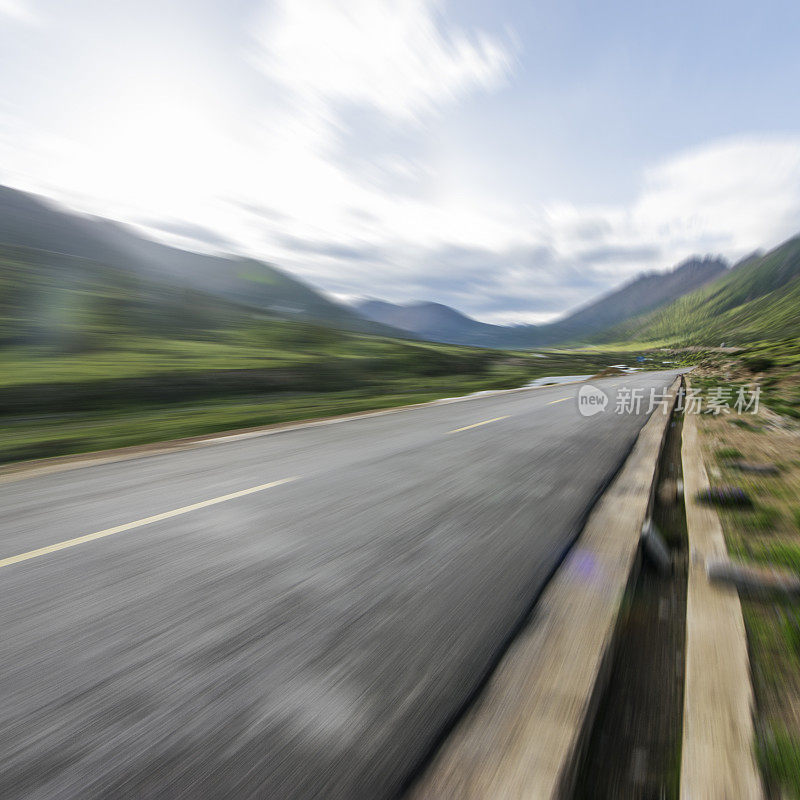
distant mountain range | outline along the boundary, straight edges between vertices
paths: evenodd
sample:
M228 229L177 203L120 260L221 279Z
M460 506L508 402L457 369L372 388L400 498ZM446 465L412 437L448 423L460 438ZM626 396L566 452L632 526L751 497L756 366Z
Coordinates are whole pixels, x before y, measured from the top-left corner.
M608 343L626 341L714 344L800 336L800 236L765 254L756 253L732 267L719 257L692 258L666 273L646 273L551 324L504 326L482 323L444 305L432 302L398 305L370 299L352 308L334 302L315 289L267 263L253 259L200 254L163 245L139 235L134 229L102 218L72 213L36 196L0 186L0 341L7 344L51 341L72 329L87 341L105 331L151 332L174 336L191 331L246 327L253 318L297 320L352 332L502 349L524 349L576 342Z
M419 338L431 341L492 347L497 346L497 342L507 339L515 329L507 326L492 325L480 322L465 315L449 306L433 302L422 302L406 305L399 305L379 300L365 300L354 305L355 310L367 319L406 331Z
M621 287L584 306L566 317L546 325L499 326L479 322L445 305L429 302L397 305L377 300L365 300L354 306L358 312L370 320L404 330L423 339L457 344L506 348L535 347L585 339L603 330L667 304L707 284L728 271L727 262L720 257L691 258L669 272L643 274Z
M169 293L174 288L181 288L282 318L314 322L349 331L395 336L409 335L367 319L347 307L334 302L309 286L267 263L252 259L201 254L164 245L141 236L133 228L98 217L71 213L39 197L0 185L0 245L41 251L40 262L52 261L55 256L69 256L96 265L86 268L88 276L96 276L97 265L111 268L114 273L106 273L105 279L111 280L118 272L163 284ZM72 260L70 270L79 271L79 262ZM25 259L31 266L36 260L29 255Z

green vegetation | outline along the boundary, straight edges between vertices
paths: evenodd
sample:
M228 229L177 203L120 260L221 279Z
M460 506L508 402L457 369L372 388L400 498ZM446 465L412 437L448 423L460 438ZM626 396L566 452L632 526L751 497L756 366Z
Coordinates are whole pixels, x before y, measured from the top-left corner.
M661 352L682 353L698 368L692 374L692 385L701 389L706 396L720 388L733 390L734 397L741 386L751 392L757 385L760 393L759 404L785 417L800 419L800 338L773 341L761 341L725 350L718 349L672 348ZM764 421L760 417L747 414L743 416L731 415L727 422L744 430L762 430L758 425ZM758 372L753 372L754 366L758 366Z
M192 297L204 307L198 310L206 316L246 309L301 321L320 323L345 330L380 335L401 335L397 331L364 319L345 306L336 303L308 285L271 265L254 259L204 254L169 247L138 235L133 229L101 218L78 216L25 193L0 185L0 205L3 209L1 246L4 253L34 254L26 260L32 282L39 282L42 272L55 280L51 291L43 295L36 293L42 305L34 311L38 313L53 311L59 317L72 315L74 302L85 313L87 299L82 290L90 286L90 294L107 292L109 296L100 299L99 307L109 309L110 302L119 301L125 310L147 314L147 305L152 304L154 313L149 317L159 326L170 326L169 319L156 313L165 306L152 292L156 287L172 300L178 299L178 310L191 314L193 307ZM24 329L28 320L17 317ZM27 289L24 284L18 288L25 294ZM136 303L139 291L143 302ZM180 294L189 295L181 303Z
M729 420L731 424L745 430L758 430L744 419L736 417Z
M743 551L749 559L757 563L768 564L784 567L800 574L800 543L772 542L758 542L746 546Z
M771 369L775 366L774 360L768 357L755 355L755 356L746 357L742 359L744 364L751 373L765 372Z
M605 364L559 354L544 359L492 351L458 352L466 349L356 339L338 343L339 354L328 361L319 353L300 353L293 367L247 367L255 356L246 348L229 350L224 366L210 367L215 361L211 347L205 373L198 371L202 347L181 363L170 350L169 342L160 342L150 370L141 350L110 350L69 359L68 363L43 353L16 354L21 374L3 370L8 383L0 388L0 395L11 408L1 419L5 431L0 448L0 462L75 453L289 421L410 404L482 390L514 388L542 375L595 371ZM365 357L360 348L375 349L384 356ZM618 354L608 354L606 364L618 359ZM52 379L48 378L48 364L53 364ZM263 360L269 364L273 357L265 354Z
M626 341L711 345L748 343L767 340L772 341L800 337L800 237L788 241L766 255L752 257L709 284L647 314L625 322L601 333L596 339L603 342ZM753 362L754 372L762 365Z
M783 791L789 793L783 796L794 798L800 798L800 738L783 729L769 731L769 737L762 737L758 743L757 754L762 770L771 784L776 785Z
M718 461L725 461L740 458L742 454L737 448L727 447L716 449L715 455Z
M747 523L750 529L760 531L769 531L775 529L778 525L781 519L781 512L776 508L772 506L760 503L756 503L748 516Z
M323 392L300 395L275 395L260 397L226 397L216 400L181 402L168 405L145 404L133 407L76 414L65 413L6 420L0 459L6 462L141 444L271 424L393 407L422 402L485 387L485 382L464 380L422 384L417 391L408 390L382 394L367 390L356 392Z

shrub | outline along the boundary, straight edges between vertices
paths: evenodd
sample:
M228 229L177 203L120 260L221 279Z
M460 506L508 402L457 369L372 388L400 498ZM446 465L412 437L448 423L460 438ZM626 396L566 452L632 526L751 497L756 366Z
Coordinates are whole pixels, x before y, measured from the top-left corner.
M737 448L729 447L716 449L715 455L718 461L722 461L740 458L743 454Z
M773 359L763 356L751 356L743 359L745 366L753 373L769 371L774 365Z

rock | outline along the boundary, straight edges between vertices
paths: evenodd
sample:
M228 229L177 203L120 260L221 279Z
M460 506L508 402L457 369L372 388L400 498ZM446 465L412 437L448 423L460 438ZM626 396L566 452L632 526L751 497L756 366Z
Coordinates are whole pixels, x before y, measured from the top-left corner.
M727 507L752 507L752 501L745 491L741 487L727 486L711 487L698 493L697 499L704 503Z
M709 580L728 583L733 585L741 592L752 594L800 594L800 576L791 571L771 566L760 566L745 564L724 559L706 561L706 570Z
M776 475L780 473L780 469L774 464L759 464L737 460L729 463L729 466L743 472L754 473L768 475Z

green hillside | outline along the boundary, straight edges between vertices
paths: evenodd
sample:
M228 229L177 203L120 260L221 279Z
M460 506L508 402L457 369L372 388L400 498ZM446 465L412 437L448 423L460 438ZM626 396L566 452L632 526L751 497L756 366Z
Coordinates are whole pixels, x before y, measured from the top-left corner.
M147 280L133 273L89 260L52 252L0 245L0 348L31 346L50 349L54 354L85 353L112 345L122 337L146 334L153 337L210 338L214 330L245 322L252 316L239 307L195 290Z
M102 218L72 213L41 198L0 185L0 244L49 254L71 256L86 264L93 263L118 272L116 279L127 274L132 285L144 281L183 289L187 295L194 293L219 301L244 305L276 317L313 322L340 329L382 335L409 336L398 331L364 319L350 309L333 301L312 287L267 263L247 258L206 254L170 247L139 235L133 228ZM64 262L57 269L70 269Z
M141 399L175 399L251 392L352 388L378 376L411 375L481 374L498 353L418 343L339 330L318 324L289 319L219 299L205 293L160 282L112 266L58 253L0 246L0 411L81 409L103 405L128 405Z
M749 258L720 278L664 307L609 329L594 339L601 342L630 341L715 345L748 343L757 341L786 339L800 336L800 238L793 238L766 254Z

